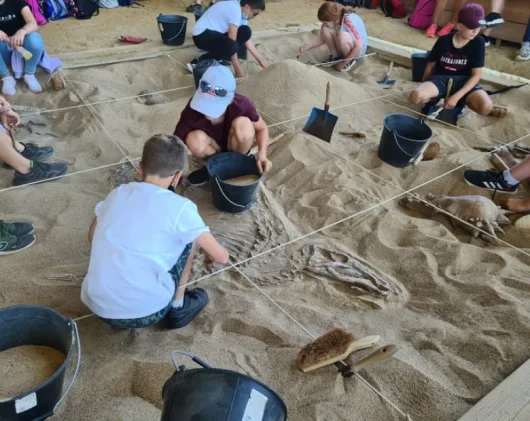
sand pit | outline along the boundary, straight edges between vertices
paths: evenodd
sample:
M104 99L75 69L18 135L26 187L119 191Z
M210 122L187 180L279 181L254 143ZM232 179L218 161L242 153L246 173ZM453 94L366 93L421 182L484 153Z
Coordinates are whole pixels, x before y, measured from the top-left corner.
M451 225L447 218L428 218L399 206L398 201L404 191L419 186L417 194L484 195L461 182L463 168L489 168L489 161L472 147L511 142L530 132L528 88L497 96L495 102L510 105L510 116L502 122L467 114L458 130L435 122L432 126L441 151L435 159L401 170L384 165L376 156L384 115L391 113L413 113L405 100L412 85L409 69L397 67L393 76L398 82L392 91L382 91L377 84L389 64L375 57L367 59L346 76L295 62L297 47L308 39L307 34L267 40L259 47L271 66L259 76L255 63L245 66L251 75L239 84L239 90L252 98L276 131L286 133L268 152L274 168L263 178L258 203L240 216L222 214L213 207L209 188L182 188L181 193L194 201L213 232L228 249L245 276L233 269L208 277L200 255L195 262L192 279L210 293L210 304L188 328L169 332L162 325L145 330L113 330L94 316L77 321L84 352L80 373L67 399L52 419L73 421L158 420L162 409L161 388L174 369L169 357L172 349L190 350L217 367L237 370L262 380L279 393L289 407L289 420L348 421L404 420L401 411L417 421L456 420L530 356L530 283L530 236L508 226L502 242L488 244ZM88 267L89 249L86 237L95 206L114 186L134 178L134 168L127 158L138 159L144 141L155 132L172 132L181 111L191 95L192 76L166 56L159 59L65 72L71 84L58 94L41 94L38 108L76 107L39 114L44 126L32 126L28 120L37 114L27 111L23 120L34 132L20 131L19 136L57 146L59 158L75 157L70 176L60 181L1 192L2 219L29 219L36 224L37 244L25 252L2 260L1 306L30 303L50 306L73 318L90 314L79 300L80 279ZM394 343L400 349L393 359L361 371L361 375L398 407L399 411L371 391L359 378L342 379L332 367L302 375L294 365L298 350L315 337L333 328L344 328L356 336L380 335L384 344ZM340 119L330 145L300 131L312 106L322 107L327 81L333 82L332 109ZM134 97L144 90L163 93L167 103L143 104ZM339 131L362 131L368 136L360 139L339 135ZM180 63L197 52L184 50L171 56ZM305 328L305 332L264 295L263 291ZM48 279L48 274L74 273L73 279ZM325 56L322 49L303 57L304 62ZM2 169L2 187L8 187L11 172ZM367 355L359 352L352 362ZM96 104L82 108L83 101Z
M0 401L11 399L31 390L51 377L60 367L63 364L65 357L61 352L49 347L41 346L30 346L17 347L1 352L0 353L0 374L3 380L0 386Z

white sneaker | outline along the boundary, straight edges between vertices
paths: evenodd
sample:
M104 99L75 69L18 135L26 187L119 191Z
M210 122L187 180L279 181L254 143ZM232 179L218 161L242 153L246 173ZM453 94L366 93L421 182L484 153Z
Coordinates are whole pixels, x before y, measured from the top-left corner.
M516 60L521 61L526 61L530 60L530 43L528 42L522 42L522 47L518 52L517 57L516 55Z
M340 72L348 72L357 64L357 60L353 59L351 61L340 70Z
M10 76L7 76L1 79L3 83L2 86L2 94L5 96L14 96L16 93L16 81L14 77Z
M24 76L24 80L30 91L36 94L42 92L42 88L40 84L34 75L30 74L25 74Z

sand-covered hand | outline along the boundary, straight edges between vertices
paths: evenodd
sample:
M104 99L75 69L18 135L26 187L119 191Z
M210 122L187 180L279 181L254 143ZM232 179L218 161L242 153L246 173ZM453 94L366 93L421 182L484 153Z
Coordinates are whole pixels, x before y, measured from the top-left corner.
M272 165L271 161L264 155L259 154L256 158L257 165L260 172L262 174L269 171L271 169Z

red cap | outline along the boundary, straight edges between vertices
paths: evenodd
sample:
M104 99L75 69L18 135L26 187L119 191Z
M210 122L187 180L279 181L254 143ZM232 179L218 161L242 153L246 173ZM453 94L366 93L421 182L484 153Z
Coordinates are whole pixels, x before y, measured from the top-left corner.
M484 9L481 5L474 3L467 3L460 11L458 17L458 23L461 23L469 29L475 29L481 26L485 25L485 13Z

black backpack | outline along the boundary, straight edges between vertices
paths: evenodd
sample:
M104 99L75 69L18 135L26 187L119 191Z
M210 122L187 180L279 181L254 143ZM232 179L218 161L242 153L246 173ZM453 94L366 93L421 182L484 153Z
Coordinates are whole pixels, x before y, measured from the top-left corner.
M99 14L99 9L98 0L66 0L65 3L68 9L70 15L80 20L90 19L91 17Z

